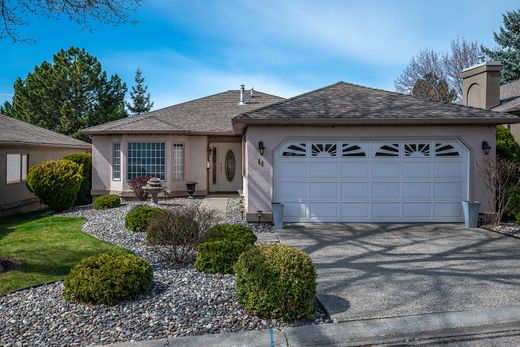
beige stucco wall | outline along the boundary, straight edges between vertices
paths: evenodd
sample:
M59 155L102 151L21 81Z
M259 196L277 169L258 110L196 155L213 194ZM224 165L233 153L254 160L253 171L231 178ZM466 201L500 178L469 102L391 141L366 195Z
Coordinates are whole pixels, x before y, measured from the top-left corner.
M93 161L92 192L94 196L110 193L114 193L132 196L132 193L127 184L127 154L129 142L165 142L165 170L167 191L173 196L186 194L186 181L194 181L198 183L196 187L196 194L207 194L207 145L208 141L207 136L150 135L113 135L99 136L92 136L93 151L92 149ZM174 180L171 173L172 169L172 148L174 143L183 143L185 147L185 174L183 180ZM121 146L121 180L112 180L112 143L119 142Z
M275 126L251 126L246 130L245 139L245 157L247 165L247 170L244 180L244 193L246 197L246 209L249 218L255 218L257 210L261 210L267 213L266 219L270 218L271 206L272 199L274 151L287 140L308 137L322 138L329 137L357 140L363 140L423 138L445 138L461 140L470 151L469 180L469 199L481 201L483 205L481 211L489 211L488 200L489 194L484 187L482 178L480 174L476 174L475 163L482 163L486 157L494 161L495 137L495 125L491 126L371 126L333 127ZM492 149L490 154L486 156L481 149L481 143L485 140L490 144ZM264 155L260 156L257 147L259 141L263 141L266 148Z
M12 146L2 145L0 148L0 215L4 215L8 213L32 209L28 206L24 206L30 204L35 205L33 202L38 200L26 187L25 182L6 184L6 168L7 154L28 154L29 163L28 168L47 160L58 160L67 155L75 153L82 153L89 152L89 150L76 148L69 148L45 146L34 146L22 145Z

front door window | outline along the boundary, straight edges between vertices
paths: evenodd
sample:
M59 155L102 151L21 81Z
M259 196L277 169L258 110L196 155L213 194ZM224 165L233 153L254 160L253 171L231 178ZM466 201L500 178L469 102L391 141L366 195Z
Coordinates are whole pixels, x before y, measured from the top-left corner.
M229 182L232 182L235 176L235 167L236 167L234 154L232 150L228 150L226 154L225 161L225 171L226 177Z

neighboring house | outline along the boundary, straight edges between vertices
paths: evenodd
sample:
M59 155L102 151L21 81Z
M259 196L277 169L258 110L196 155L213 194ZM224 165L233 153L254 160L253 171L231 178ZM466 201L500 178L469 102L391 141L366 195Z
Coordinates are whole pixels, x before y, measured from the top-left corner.
M46 160L57 160L68 154L83 152L90 152L90 144L72 138L52 131L35 126L7 116L0 115L0 217L19 212L31 210L42 207L38 199L26 187L25 181L29 169L34 165Z
M483 204L482 211L489 211L487 191L474 165L482 166L495 160L495 124L519 123L520 119L513 115L458 105L429 101L416 97L340 82L286 100L260 93L239 103L240 91L231 91L196 100L140 116L105 124L85 131L93 140L93 194L128 193L127 180L137 175L147 174L162 177L171 195L184 194L184 181L198 181L198 193L243 190L248 220L271 220L271 202L284 202L284 220L290 222L462 222L461 200L480 200Z

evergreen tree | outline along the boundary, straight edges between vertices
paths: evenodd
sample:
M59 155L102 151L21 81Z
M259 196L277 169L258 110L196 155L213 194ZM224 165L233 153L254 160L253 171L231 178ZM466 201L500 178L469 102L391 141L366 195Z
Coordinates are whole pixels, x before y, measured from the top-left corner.
M449 89L448 84L445 79L440 78L433 73L427 73L422 78L417 80L412 90L412 95L418 96L429 99L429 100L447 102L451 102L455 100L457 96L457 92L453 89Z
M81 129L126 117L124 98L127 90L126 86L116 74L109 78L97 59L82 49L72 47L67 50L60 50L53 58L53 62L44 62L39 66L35 67L34 72L28 74L25 80L18 78L14 84L14 95L11 103L6 102L4 108L7 115L24 121L39 126L84 140L89 138L79 133Z
M501 47L495 51L488 48L482 47L485 54L491 59L495 61L499 61L502 65L501 82L502 84L510 82L515 80L520 79L520 10L506 12L503 16L503 25L500 29L499 33L494 32L494 41Z
M135 74L135 79L136 85L132 87L130 94L131 98L131 102L127 104L128 109L133 115L137 115L143 113L149 112L153 108L153 103L150 99L150 94L151 93L147 92L148 86L143 84L145 79L142 74L142 70L138 67Z

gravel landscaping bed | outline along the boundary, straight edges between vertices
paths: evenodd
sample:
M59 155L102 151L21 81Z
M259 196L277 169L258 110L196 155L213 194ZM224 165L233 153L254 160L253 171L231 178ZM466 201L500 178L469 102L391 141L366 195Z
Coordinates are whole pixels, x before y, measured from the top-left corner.
M106 241L125 247L151 262L154 269L154 286L152 292L134 301L121 303L112 307L100 305L87 305L74 302L68 302L63 299L63 282L57 282L8 294L0 297L0 346L71 346L153 339L171 336L180 336L262 329L271 325L281 327L288 325L275 321L267 321L249 314L238 305L234 289L235 284L234 275L209 274L196 272L191 265L181 265L161 263L159 257L146 245L145 234L129 232L124 227L124 218L129 209L143 202L128 202L117 208L99 211L87 206L73 209L59 215L87 218L87 222L82 227L84 231ZM225 221L229 223L245 223L240 217L240 199L231 199L228 205ZM316 319L291 324L317 324L329 321L320 305L316 304ZM171 199L159 201L164 205L200 204L200 199ZM268 232L273 230L260 224L255 232Z
M495 225L488 225L482 226L486 229L502 233L520 238L520 225L513 223L501 223L503 224Z

